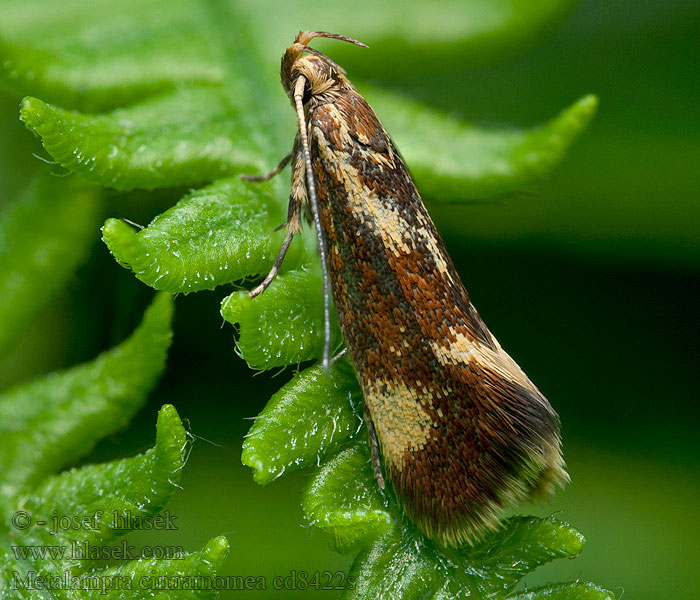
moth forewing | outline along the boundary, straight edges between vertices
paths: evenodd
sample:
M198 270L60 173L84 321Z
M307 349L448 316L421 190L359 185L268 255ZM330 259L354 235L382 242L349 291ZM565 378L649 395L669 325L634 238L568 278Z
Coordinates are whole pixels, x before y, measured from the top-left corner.
M340 325L363 392L366 418L377 479L383 488L382 467L402 507L424 533L441 544L453 546L474 542L489 529L495 528L504 509L568 481L560 451L559 419L547 401L489 332L471 302L398 152L370 106L349 82L340 66L306 45L315 37L330 37L362 45L352 39L323 32L301 32L282 58L281 81L297 112L299 131L294 145L292 181L285 242L300 230L302 210L310 210L315 222L327 290L332 294ZM286 250L284 245L266 282L275 276ZM328 315L326 311L326 348L323 362L328 362Z

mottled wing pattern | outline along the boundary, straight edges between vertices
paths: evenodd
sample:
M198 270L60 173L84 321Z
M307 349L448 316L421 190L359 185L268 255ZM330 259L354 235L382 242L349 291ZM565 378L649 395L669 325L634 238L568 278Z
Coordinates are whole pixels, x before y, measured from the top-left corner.
M371 108L348 82L342 92L330 98L312 98L307 108L310 145L322 222L328 250L334 300L340 324L363 389L365 402L379 441L384 468L406 513L430 536L451 545L469 542L497 523L497 513L542 488L547 489L567 479L560 453L558 417L546 400L492 336L474 309L402 160ZM303 166L297 158L295 181L303 181Z

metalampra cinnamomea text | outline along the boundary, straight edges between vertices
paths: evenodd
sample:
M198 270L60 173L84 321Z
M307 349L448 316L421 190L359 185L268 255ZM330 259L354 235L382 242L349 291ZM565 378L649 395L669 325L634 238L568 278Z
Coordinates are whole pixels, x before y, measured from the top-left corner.
M293 236L302 229L302 214L315 223L324 275L326 333L323 364L328 364L328 296L332 294L340 325L363 392L365 414L376 477L383 488L385 473L404 511L428 537L447 547L473 542L497 525L503 510L530 497L547 494L568 480L561 454L558 416L543 396L487 329L473 306L395 146L366 100L359 94L336 63L307 44L316 37L333 38L365 46L350 38L325 32L301 32L282 57L281 82L297 112L299 127L292 151L272 173L251 180L269 179L292 160L292 184L284 242L270 274L250 295L262 293L276 276Z

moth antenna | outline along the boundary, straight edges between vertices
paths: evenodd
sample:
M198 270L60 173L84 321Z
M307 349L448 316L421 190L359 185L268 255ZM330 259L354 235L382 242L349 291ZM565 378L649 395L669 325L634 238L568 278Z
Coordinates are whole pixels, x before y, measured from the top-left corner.
M347 36L325 32L318 32L300 31L296 39L296 42L306 46L312 39L320 37L321 38L335 39L357 45L366 48L370 48L365 44Z
M303 76L299 76L296 83L294 93L294 99L298 120L306 171L307 188L310 205L314 220L321 262L323 287L324 313L324 345L322 363L324 369L329 368L330 330L330 280L326 261L327 251L321 224L314 176L312 166L308 140L307 130L302 100L307 79Z

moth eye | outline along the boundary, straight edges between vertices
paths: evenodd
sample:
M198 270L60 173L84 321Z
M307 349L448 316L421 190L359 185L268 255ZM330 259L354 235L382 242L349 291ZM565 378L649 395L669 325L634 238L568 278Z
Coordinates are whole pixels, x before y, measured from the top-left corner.
M308 81L309 80L307 80L304 87L304 91L302 99L302 103L305 104L309 102L313 94L312 93L311 87Z

